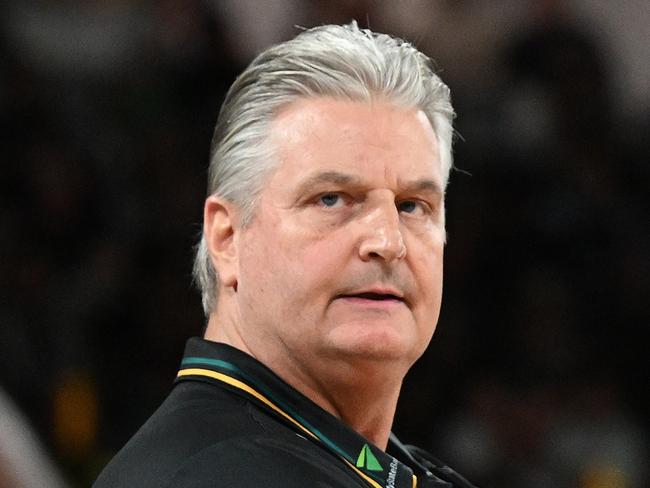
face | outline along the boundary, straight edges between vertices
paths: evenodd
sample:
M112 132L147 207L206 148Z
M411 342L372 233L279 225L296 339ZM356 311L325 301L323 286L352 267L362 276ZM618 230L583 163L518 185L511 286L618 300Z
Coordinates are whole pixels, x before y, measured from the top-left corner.
M271 125L270 141L280 162L261 192L258 208L252 222L235 234L238 252L237 293L240 315L240 333L250 351L268 364L304 369L329 361L365 361L409 367L424 351L435 329L441 303L443 246L445 238L442 176L436 137L426 117L419 110L399 108L384 102L364 103L318 98L300 100L284 108Z

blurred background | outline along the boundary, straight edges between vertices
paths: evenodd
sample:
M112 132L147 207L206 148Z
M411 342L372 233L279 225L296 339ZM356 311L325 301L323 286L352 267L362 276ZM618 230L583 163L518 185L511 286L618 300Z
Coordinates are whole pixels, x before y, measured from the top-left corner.
M448 236L443 312L429 351L406 378L394 430L403 440L429 449L483 488L640 488L650 486L648 455L650 435L647 340L642 331L649 323L650 91L650 8L646 0L608 1L437 0L387 1L304 0L253 1L15 0L0 6L0 483L0 487L88 487L105 464L149 416L170 390L186 339L203 331L200 297L191 284L192 249L199 235L211 134L225 90L256 53L299 32L297 27L357 20L363 26L407 38L435 60L451 89L457 113L456 167L448 191Z

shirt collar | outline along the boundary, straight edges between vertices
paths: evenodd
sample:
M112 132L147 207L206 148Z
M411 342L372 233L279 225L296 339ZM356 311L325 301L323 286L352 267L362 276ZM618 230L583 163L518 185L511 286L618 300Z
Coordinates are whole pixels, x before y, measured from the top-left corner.
M212 342L199 338L191 338L187 343L177 381L207 381L229 389L250 399L264 409L270 411L301 434L321 444L345 462L371 485L377 488L413 488L418 484L411 468L405 464L407 459L400 460L383 451L331 414L290 386L264 365L244 352L225 344ZM398 453L402 451L390 442L388 452L393 448Z

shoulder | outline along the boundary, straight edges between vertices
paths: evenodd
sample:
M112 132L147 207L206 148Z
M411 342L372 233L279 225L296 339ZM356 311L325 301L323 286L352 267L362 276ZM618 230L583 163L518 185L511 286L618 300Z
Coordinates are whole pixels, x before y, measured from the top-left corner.
M217 485L238 488L258 486L285 488L311 486L339 488L361 486L349 468L331 454L255 408L248 402L235 395L198 383L176 389L161 407L105 468L93 488L154 487L177 488L212 488Z
M245 488L261 486L272 488L294 488L309 486L316 486L320 488L348 488L365 486L342 462L310 441L294 433L293 439L262 436L236 438L207 447L187 460L173 476L165 487L192 488L214 488L216 480L220 486L236 488Z
M240 397L198 382L177 385L166 400L106 466L93 486L97 488L118 488L136 486L143 488L163 486L166 480L178 470L183 463L208 447L225 442L229 439L244 436L254 436L266 433L274 425L269 421L266 425L254 420L251 414L251 405Z

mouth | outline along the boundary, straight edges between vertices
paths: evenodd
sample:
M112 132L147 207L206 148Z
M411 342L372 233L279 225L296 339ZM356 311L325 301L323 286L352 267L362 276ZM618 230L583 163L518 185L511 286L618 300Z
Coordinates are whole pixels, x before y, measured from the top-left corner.
M363 291L363 292L344 294L340 294L335 297L338 299L345 299L368 303L369 304L375 303L376 304L394 304L403 303L408 305L408 302L401 296L395 292L389 291Z

